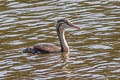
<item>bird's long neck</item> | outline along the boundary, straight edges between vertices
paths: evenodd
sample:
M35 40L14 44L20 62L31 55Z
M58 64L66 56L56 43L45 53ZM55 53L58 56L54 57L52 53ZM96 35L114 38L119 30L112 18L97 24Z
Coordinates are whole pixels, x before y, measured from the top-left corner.
M61 52L69 52L69 47L65 38L65 33L63 29L59 27L59 29L57 29L58 39L59 37L61 48ZM59 26L60 26L60 25L59 24Z

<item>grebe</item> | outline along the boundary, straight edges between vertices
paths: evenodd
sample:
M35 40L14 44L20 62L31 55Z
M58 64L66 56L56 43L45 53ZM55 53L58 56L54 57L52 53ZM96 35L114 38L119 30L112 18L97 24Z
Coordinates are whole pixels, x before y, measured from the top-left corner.
M79 29L80 29L80 28L74 25L69 21L65 19L61 19L57 21L56 28L57 34L60 42L60 46L61 48L58 47L53 45L47 44L39 44L32 46L34 47L24 49L23 52L24 53L51 53L64 52L69 52L69 50L70 52L69 47L65 38L65 37L64 33L65 35L64 25L65 25Z

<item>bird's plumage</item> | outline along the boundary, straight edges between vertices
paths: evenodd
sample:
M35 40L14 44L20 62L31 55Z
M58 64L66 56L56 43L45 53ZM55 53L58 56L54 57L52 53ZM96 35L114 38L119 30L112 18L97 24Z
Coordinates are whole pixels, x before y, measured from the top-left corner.
M43 51L41 52L49 53L53 53L60 52L60 48L54 45L48 44L38 44L34 46L33 49L38 52Z

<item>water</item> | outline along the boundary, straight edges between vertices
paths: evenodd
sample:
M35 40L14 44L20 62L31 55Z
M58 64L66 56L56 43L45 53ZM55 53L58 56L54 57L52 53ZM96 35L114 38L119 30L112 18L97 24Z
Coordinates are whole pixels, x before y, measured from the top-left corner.
M75 0L77 1L69 0L46 0L42 1L38 0L0 0L0 79L3 80L120 80L120 33L119 35L120 29L120 2L116 0L88 0ZM32 54L24 54L20 52L26 47L32 46L38 43L51 43L59 46L59 42L57 38L55 27L55 22L59 19L64 18L68 19L81 28L81 30L76 30L71 28L67 28L66 37L70 47L71 52L66 54L67 53L49 54L40 54L36 55Z

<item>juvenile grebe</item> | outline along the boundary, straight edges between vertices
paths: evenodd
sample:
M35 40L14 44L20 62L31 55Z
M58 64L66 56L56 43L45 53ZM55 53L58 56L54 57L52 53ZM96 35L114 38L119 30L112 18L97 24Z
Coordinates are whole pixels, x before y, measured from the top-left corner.
M65 19L60 19L62 20L58 20L56 25L56 29L57 33L60 43L61 48L58 47L53 45L47 44L40 44L34 45L34 46L30 48L25 48L27 49L23 50L23 53L50 53L63 52L69 52L69 47L65 38L64 32L65 34L64 25L65 25L79 29L80 29L80 28L74 25L69 21Z

